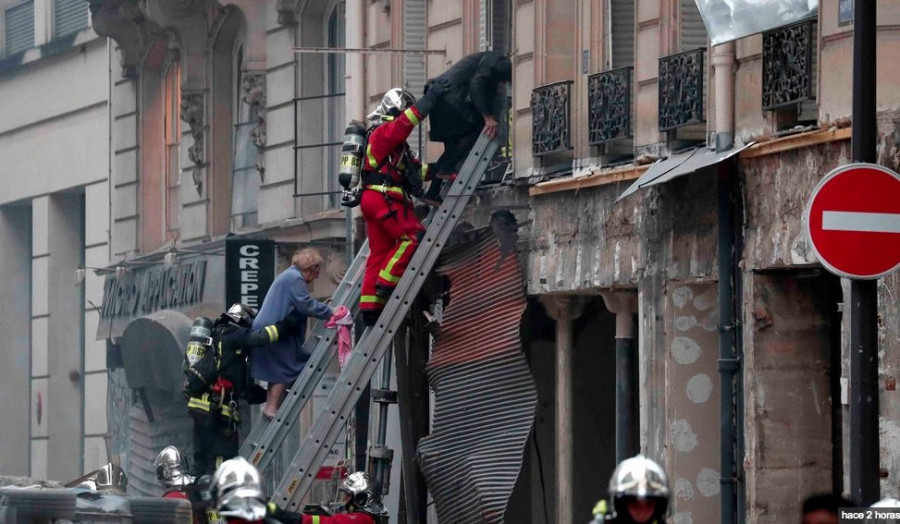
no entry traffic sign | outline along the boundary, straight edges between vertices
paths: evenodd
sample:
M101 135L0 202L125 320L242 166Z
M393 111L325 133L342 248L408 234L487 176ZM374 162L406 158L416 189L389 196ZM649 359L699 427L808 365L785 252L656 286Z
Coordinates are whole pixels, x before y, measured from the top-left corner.
M831 272L844 277L856 279L874 279L890 273L900 267L900 175L879 165L863 163L855 163L836 168L823 178L815 188L807 204L804 214L804 226L813 249L820 262Z

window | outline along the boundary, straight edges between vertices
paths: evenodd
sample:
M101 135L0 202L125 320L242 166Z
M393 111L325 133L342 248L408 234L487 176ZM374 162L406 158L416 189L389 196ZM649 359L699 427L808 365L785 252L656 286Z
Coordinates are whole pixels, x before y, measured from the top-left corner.
M327 60L326 87L326 120L326 134L324 142L331 143L341 143L346 124L344 100L345 55L340 53L330 53L325 55ZM345 30L346 26L345 9L345 2L341 1L336 4L329 16L327 24L327 39L326 46L331 47L345 47ZM326 156L325 163L325 191L339 191L336 173L339 169L340 145L323 148ZM338 203L338 194L333 194L328 197L325 207L336 207Z
M180 170L179 147L181 135L180 105L181 97L180 63L176 61L169 64L163 81L164 85L165 108L164 115L164 139L165 145L164 152L165 158L164 165L166 185L164 198L165 204L165 214L166 240L172 240L178 237L179 229L180 195Z
M84 28L88 27L89 15L88 3L83 0L54 0L53 7L53 37L56 38L72 33L76 32Z
M235 60L235 77L238 83L235 87L235 112L234 147L231 213L231 230L237 230L254 227L258 224L258 198L261 179L257 170L258 150L254 142L254 136L258 131L261 107L259 102L250 98L245 102L241 94L243 90L240 84L242 78L243 58L243 46L237 48Z
M25 50L34 46L34 1L30 0L9 8L5 12L5 43L6 55L10 55Z
M511 48L511 41L512 31L510 14L511 10L511 0L489 0L481 2L480 31L480 48L484 50L490 49L504 53L508 53Z
M634 60L635 8L633 0L608 0L608 22L609 26L608 31L609 37L606 70L633 66Z

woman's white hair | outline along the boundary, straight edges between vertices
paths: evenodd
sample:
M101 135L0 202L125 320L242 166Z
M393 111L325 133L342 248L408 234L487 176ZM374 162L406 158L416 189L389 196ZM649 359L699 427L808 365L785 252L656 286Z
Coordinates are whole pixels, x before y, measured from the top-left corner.
M291 264L301 270L308 269L317 265L321 265L323 262L323 258L319 252L314 248L308 247L295 251L292 257Z

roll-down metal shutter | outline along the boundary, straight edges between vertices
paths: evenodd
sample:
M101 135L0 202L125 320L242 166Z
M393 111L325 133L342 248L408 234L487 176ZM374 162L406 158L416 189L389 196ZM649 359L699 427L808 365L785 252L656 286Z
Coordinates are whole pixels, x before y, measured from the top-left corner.
M33 47L34 43L34 1L30 0L10 8L5 11L5 29L6 33L5 44L5 54L8 55Z
M635 31L634 18L635 6L633 0L610 0L609 5L610 12L611 46L611 63L609 69L614 69L633 65L634 59L634 35Z
M54 0L54 38L78 31L88 26L88 15L89 17L88 3L83 0Z

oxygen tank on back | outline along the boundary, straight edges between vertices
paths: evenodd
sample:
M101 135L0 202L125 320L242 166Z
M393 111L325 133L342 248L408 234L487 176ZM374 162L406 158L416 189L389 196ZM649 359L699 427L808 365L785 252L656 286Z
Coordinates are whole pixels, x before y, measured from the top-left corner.
M349 190L357 186L361 169L366 139L366 129L364 123L353 121L346 127L342 148L340 166L338 176L339 182L343 188Z

